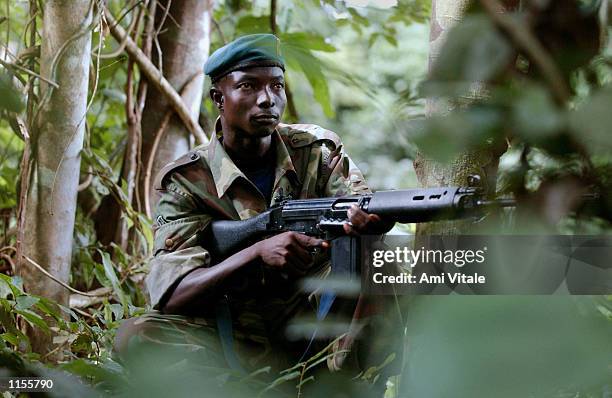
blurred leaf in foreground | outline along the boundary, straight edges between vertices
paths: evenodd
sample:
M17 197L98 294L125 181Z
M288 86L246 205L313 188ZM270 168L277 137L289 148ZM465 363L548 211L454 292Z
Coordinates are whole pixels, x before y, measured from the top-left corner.
M407 323L410 349L402 382L407 396L435 398L440 397L495 397L499 398L534 397L558 397L571 391L574 397L585 391L599 391L610 379L609 367L612 354L611 323L595 311L585 314L585 308L594 309L592 297L547 296L424 296L413 302Z

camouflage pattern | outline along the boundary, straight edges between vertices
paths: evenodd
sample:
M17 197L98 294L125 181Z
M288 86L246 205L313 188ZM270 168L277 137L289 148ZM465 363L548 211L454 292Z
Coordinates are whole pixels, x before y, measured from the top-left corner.
M155 187L161 194L157 207L154 254L146 284L153 308L161 309L179 280L195 268L212 266L220 260L211 258L201 234L212 220L228 219L242 220L255 216L285 198L301 199L356 194L370 192L362 174L344 151L339 136L316 125L301 124L291 125L280 124L272 137L277 157L272 202L267 204L264 197L228 156L219 140L222 134L217 122L217 133L208 145L199 147L162 169L155 182ZM263 266L235 277L231 284L237 287L229 294L235 340L247 341L260 348L258 355L250 355L250 365L254 365L273 350L277 356L278 350L299 352L303 347L272 347L270 343L284 340L284 324L299 313L315 311L316 301L310 300L292 284ZM202 308L207 324L215 325L214 316L210 315L216 303L210 303L210 308ZM313 275L326 275L325 262L319 261L319 266L313 267Z

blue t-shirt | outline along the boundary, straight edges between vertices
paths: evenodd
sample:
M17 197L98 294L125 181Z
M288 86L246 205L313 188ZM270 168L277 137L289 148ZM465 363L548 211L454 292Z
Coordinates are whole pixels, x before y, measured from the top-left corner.
M247 171L243 171L247 177L256 187L264 196L267 204L270 204L275 176L275 165L271 162L261 162L264 163L263 167L252 170Z

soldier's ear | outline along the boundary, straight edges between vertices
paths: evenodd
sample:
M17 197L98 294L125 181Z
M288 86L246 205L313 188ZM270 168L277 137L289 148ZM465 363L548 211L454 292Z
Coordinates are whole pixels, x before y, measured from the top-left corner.
M214 104L215 104L219 111L223 111L223 104L224 100L223 99L223 93L218 89L214 87L212 87L209 92L210 97Z

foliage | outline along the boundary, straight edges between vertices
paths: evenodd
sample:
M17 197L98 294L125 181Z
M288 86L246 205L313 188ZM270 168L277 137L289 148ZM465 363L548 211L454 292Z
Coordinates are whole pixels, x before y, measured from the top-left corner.
M348 2L330 0L278 2L276 11L263 1L227 0L217 2L213 11L212 50L241 34L274 31L282 38L296 113L285 117L322 125L340 133L348 150L376 188L396 188L416 185L411 163L418 149L444 161L462 152L511 142L500 164L499 194L514 196L540 216L554 199L594 190L601 198L588 209L563 208L562 216L552 219L555 228L564 233L609 231L612 203L612 174L609 133L612 101L610 43L601 43L594 12L574 1L545 2L548 8L531 7L511 15L517 31L535 32L528 39L542 44L547 53L529 54L513 35L481 7L473 7L467 17L453 31L426 83L419 85L426 75L429 1L406 0L389 9L353 6ZM102 295L94 297L75 295L72 309L24 292L19 277L14 275L16 219L21 172L20 162L26 144L19 127L38 105L40 89L39 71L41 12L28 16L28 3L1 0L0 31L4 65L0 69L0 210L0 230L6 234L0 240L0 366L10 374L52 375L65 386L68 396L88 396L95 393L131 396L164 395L173 387L176 396L196 389L214 394L292 396L305 390L318 395L330 394L340 385L355 396L370 394L369 387L388 361L359 375L357 380L317 372L327 358L324 350L276 376L267 367L240 379L228 369L207 364L171 363L174 353L146 352L133 363L118 362L111 350L119 323L148 309L141 285L152 243L151 222L128 198L127 184L119 178L127 142L126 102L127 58L99 18L94 29L93 71L82 165L70 286ZM403 376L391 383L398 394L404 378L416 395L433 396L447 383L427 383L445 377L450 386L463 376L473 380L493 351L510 361L526 379L551 362L541 358L561 354L574 356L599 367L601 356L609 353L609 343L603 337L610 327L610 300L598 298L546 304L526 314L533 319L553 317L550 324L515 324L512 320L525 316L520 300L465 301L433 319L428 315L439 310L436 299L422 300L410 314L407 329L419 368L407 363ZM128 247L99 243L95 218L108 194L120 204L120 218L127 220L131 231ZM37 328L54 336L54 349L65 353L65 362L53 365L32 351L24 328ZM585 369L574 379L562 356L554 361L560 376L584 383L580 386L564 385L568 391L588 391L601 384L600 367ZM109 0L108 7L127 29L144 9L144 2ZM566 349L559 352L548 346L532 353L527 337L544 341L567 324L571 325L549 343ZM424 120L426 96L453 109L447 113ZM495 336L501 326L515 338L501 344L481 344L481 335ZM555 82L538 65L544 55L552 60L562 78ZM202 104L201 121L214 120L213 106L208 99ZM557 380L551 377L542 386L554 397ZM138 370L151 363L160 364L159 371L145 374ZM484 316L490 329L483 331L469 325L481 325L475 314ZM570 346L588 335L592 345ZM560 98L558 85L568 87L568 95ZM564 7L573 7L570 20L564 18ZM496 381L482 386L493 394ZM451 333L460 324L466 334ZM539 217L529 219L528 228L540 221ZM138 24L134 38L143 41ZM275 26L270 25L270 12L275 12ZM533 327L521 336L520 326ZM486 86L485 95L473 95ZM57 326L48 327L52 318Z
M405 370L404 376L406 396L439 396L470 397L476 391L483 396L507 397L528 396L541 397L600 397L610 379L606 369L612 349L609 339L610 324L596 309L594 303L610 308L610 301L591 297L517 296L488 296L486 300L473 296L442 297L438 296L422 296L412 302L412 309L407 320L409 338L416 350L410 358L413 364Z
M132 395L142 392L128 377L138 370L116 361L112 354L112 344L119 322L147 310L141 282L152 243L150 220L136 211L129 199L125 182L119 179L127 140L125 108L128 60L101 22L98 8L93 26L92 73L87 117L87 134L82 156L76 227L74 233L73 265L70 286L99 296L72 295L71 308L60 306L43 297L33 296L23 291L20 278L14 275L16 234L3 236L0 265L5 273L0 274L2 367L13 374L43 375L54 371L54 378L69 383L73 379L59 369L78 375L101 392L111 392ZM369 79L369 68L363 68L359 76L346 70L337 58L358 38L371 53L383 47L388 57L402 41L398 39L412 23L425 24L429 11L426 1L410 1L392 9L357 8L338 2L299 2L278 4L276 33L283 39L291 86L295 92L296 118L344 130L344 120L355 116L367 109L367 98L403 95L408 83L394 87L394 76L384 76L384 93L371 88L380 81ZM0 27L7 29L0 35L7 46L0 78L0 143L0 208L8 211L8 218L0 220L4 231L16 228L19 189L22 173L20 162L27 144L19 123L28 128L39 104L42 82L39 77L40 33L42 22L42 4L36 1L15 3L5 0L0 3L3 14ZM227 1L215 4L214 17L219 27L213 35L212 49L216 48L232 38L245 33L271 31L269 4ZM248 377L253 383L234 383L237 388L268 395L286 388L291 392L296 383L300 389L320 375L313 374L327 358L323 351L285 373L275 376L264 369ZM104 245L98 241L96 220L103 198L111 194L120 205L121 217L127 220L132 232L127 249L116 244ZM62 351L66 358L60 366L49 368L48 359L32 352L26 333L26 328L38 328L53 336L54 351ZM107 6L124 27L132 26L145 3L109 1ZM65 395L90 395L94 391L80 382ZM420 25L423 40L414 39L412 44L421 47L421 62L425 59L424 25ZM347 132L347 139L358 154L360 149L355 143L361 132ZM209 102L202 107L203 120L213 119ZM222 368L213 380L217 390L219 378L228 378L228 369ZM373 368L361 378L370 381L380 369ZM147 360L158 362L169 354L152 354ZM355 94L365 98L357 108L353 103ZM197 388L213 388L208 380ZM423 75L422 71L407 78L416 80ZM403 73L401 66L392 71L396 75ZM234 388L230 378L224 390ZM332 95L341 86L343 95ZM405 159L405 154L400 152L395 155ZM51 318L57 326L49 327ZM313 107L312 97L318 105Z
M612 220L612 188L609 177L612 160L608 129L610 116L607 110L612 105L609 86L611 75L609 42L600 42L600 37L608 28L598 29L598 9L595 3L585 6L575 1L559 1L540 5L532 4L519 11L507 13L496 18L488 5L498 2L485 1L482 7L473 6L470 12L450 33L430 76L420 89L423 94L434 99L439 108L451 110L414 123L411 136L425 153L441 161L448 161L463 152L489 148L509 147L500 164L498 194L513 194L531 216L525 228L532 228L538 219L543 226L567 225L564 215L580 217L586 220ZM588 208L577 209L571 202L581 202L580 196L588 191L601 197ZM558 216L547 218L543 206L553 207L554 196L566 198L565 205L557 206ZM440 147L440 141L448 144Z

